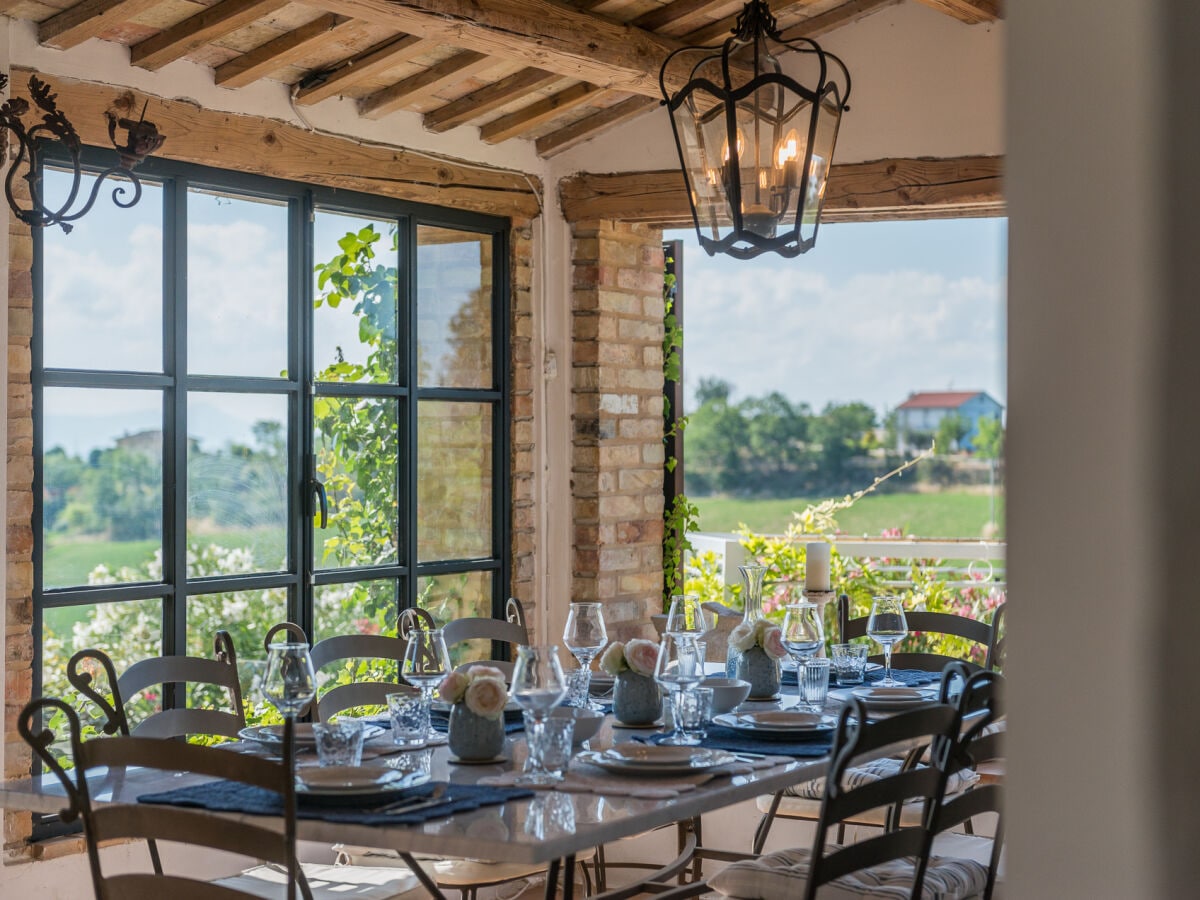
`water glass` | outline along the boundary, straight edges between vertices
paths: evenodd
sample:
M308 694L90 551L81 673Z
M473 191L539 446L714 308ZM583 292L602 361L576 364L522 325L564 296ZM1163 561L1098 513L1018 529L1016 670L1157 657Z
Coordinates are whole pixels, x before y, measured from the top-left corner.
M800 699L813 713L819 713L823 711L827 698L831 665L830 659L822 657L814 657L803 661L799 670Z
M839 685L856 685L864 682L867 657L869 647L865 644L835 644L832 648L832 658L833 672Z
M676 726L688 736L698 742L707 738L707 728L710 723L714 692L712 688L697 687L690 690L681 692L676 699L674 705L674 714Z
M561 780L572 754L574 719L566 717L539 718L532 711L524 711L524 719L528 751L520 783L545 784Z
M578 676L568 675L568 697L565 706L601 708L599 704L590 704L589 689L592 660L601 652L608 642L601 602L572 602L563 634L564 644L579 662Z
M563 672L558 658L556 646L522 646L517 647L517 659L514 666L510 691L510 697L525 710L534 714L535 721L546 717L551 709L564 698L567 688Z
M388 693L386 697L393 733L393 742L396 746L413 748L424 746L427 741L430 728L430 703L420 694L405 693Z
M359 766L361 762L363 743L363 724L360 719L350 718L340 718L334 721L314 724L313 729L320 766Z
M591 673L589 668L580 667L566 671L564 675L567 687L566 696L561 705L566 707L589 708L589 690L591 678Z
M405 656L402 665L402 672L404 679L418 688L427 706L431 704L434 692L438 684L452 668L448 651L441 630L427 630L414 627L408 634ZM431 740L439 735L431 727L426 736Z
M665 633L660 644L654 678L674 705L681 704L681 694L695 688L704 679L705 642L696 640L692 635ZM660 741L668 745L693 745L699 742L680 728L678 716L673 712L674 729Z
M300 642L271 643L268 649L268 660L263 682L263 696L286 717L297 716L313 698L316 691L315 674L307 644Z

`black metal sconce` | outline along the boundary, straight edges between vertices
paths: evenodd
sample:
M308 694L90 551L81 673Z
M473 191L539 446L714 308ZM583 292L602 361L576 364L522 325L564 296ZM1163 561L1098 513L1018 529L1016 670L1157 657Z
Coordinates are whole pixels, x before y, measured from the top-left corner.
M783 39L765 0L751 0L745 6L730 37L718 46L680 48L667 57L660 72L660 86L671 121L699 241L710 255L720 252L745 260L771 250L790 258L813 247L841 116L847 107L851 78L842 61L807 38ZM782 70L778 56L790 50L816 66L815 81L808 88ZM691 65L687 83L673 95L667 91L667 70L677 58Z
M30 102L22 98L11 98L0 105L0 128L7 129L18 141L17 153L5 178L5 192L9 206L20 220L31 227L58 225L66 232L71 232L73 222L85 215L94 205L103 182L110 176L122 176L132 184L132 195L126 199L126 187L121 184L114 186L112 195L113 203L122 208L130 208L140 200L143 187L132 170L166 141L153 123L144 120L145 106L139 120L120 118L106 111L109 136L119 157L119 163L97 174L89 195L81 207L72 211L78 198L83 174L80 161L82 143L73 125L57 107L57 98L46 83L35 75L30 77L29 92L34 104L42 113L41 121L27 129L21 118L30 111ZM57 209L47 208L42 193L39 143L52 139L57 140L70 154L74 180L64 203ZM13 194L13 181L23 169L29 188L31 202L28 208L21 206ZM7 86L9 76L0 73L0 92ZM126 134L124 144L118 143L116 129L122 129Z

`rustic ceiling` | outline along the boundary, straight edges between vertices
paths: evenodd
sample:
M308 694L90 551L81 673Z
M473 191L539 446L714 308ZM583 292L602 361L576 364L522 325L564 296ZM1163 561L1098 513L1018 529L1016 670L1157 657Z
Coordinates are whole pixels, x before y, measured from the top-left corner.
M478 126L482 141L533 140L540 155L549 157L639 114L659 101L658 69L669 52L682 44L716 44L730 31L742 0L307 0L0 0L0 13L37 22L40 43L65 50L94 37L127 45L133 65L155 71L181 58L213 68L216 84L235 90L265 78L291 85L294 102L301 107L335 96L353 98L364 118L378 119L400 109L422 114L425 128L438 133L464 125ZM901 0L776 0L772 7L786 35L818 37ZM993 21L1001 15L1000 0L919 0L968 24Z

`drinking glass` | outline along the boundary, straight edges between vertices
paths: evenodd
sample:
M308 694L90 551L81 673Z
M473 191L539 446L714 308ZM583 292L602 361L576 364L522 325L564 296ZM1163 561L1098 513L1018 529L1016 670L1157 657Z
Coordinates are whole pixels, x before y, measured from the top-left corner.
M267 669L263 679L263 696L286 718L296 717L316 695L315 676L307 643L299 642L271 643L268 649Z
M563 634L564 644L576 659L583 674L573 677L570 695L570 705L598 709L602 708L600 704L589 700L591 663L607 644L607 633L600 602L572 602Z
M700 686L681 693L677 699L673 712L677 725L698 742L702 742L707 736L707 730L710 723L714 692L712 688Z
M415 628L409 633L404 660L402 662L402 676L420 690L422 704L428 710L432 703L433 693L439 683L451 669L449 654L441 630L427 630ZM429 724L426 737L430 739L441 737ZM427 722L429 717L427 711L424 716Z
M814 657L803 660L798 666L798 681L800 693L800 700L812 713L821 714L827 701L831 661L823 657Z
M397 747L410 748L425 747L429 741L429 734L431 730L429 704L420 694L414 694L406 690L405 692L387 693L386 698L393 735L393 742Z
M526 711L526 736L530 750L520 782L539 784L557 780L560 776L546 769L542 763L545 754L534 750L543 748L547 739L545 724L550 710L562 700L566 692L566 684L555 646L518 646L509 696Z
M789 654L797 662L797 704L803 706L802 685L804 662L815 654L824 645L824 632L819 608L813 603L801 603L788 606L782 629L782 637L783 643Z
M832 645L832 656L833 672L839 685L856 685L864 682L868 646L864 644L843 644Z
M313 724L313 729L320 766L359 766L361 762L364 736L364 727L361 719L351 718L339 718L331 722Z
M673 695L674 708L679 708L683 703L682 694L698 685L704 679L704 651L692 635L664 634L660 647L655 669L655 679L664 690ZM691 746L699 743L699 739L690 735L680 727L679 716L673 715L673 730L661 740L661 744Z
M542 784L561 780L572 755L572 748L575 720L571 718L550 716L535 725L533 712L525 711L524 716L526 726L528 754L524 771L529 781Z
M890 687L903 686L903 683L892 678L891 660L893 645L904 638L909 633L901 598L897 596L882 596L874 599L867 625L867 636L883 647L885 659L885 669L884 678L877 685Z
M672 596L664 633L672 635L689 635L697 638L713 628L713 615L703 608L700 597L695 594L680 594Z

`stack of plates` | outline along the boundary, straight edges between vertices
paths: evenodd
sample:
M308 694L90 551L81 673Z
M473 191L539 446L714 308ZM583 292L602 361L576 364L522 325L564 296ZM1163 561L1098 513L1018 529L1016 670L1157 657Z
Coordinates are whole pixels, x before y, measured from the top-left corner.
M240 730L237 735L243 740L252 741L273 749L278 748L283 742L283 725L265 725L261 726L250 726ZM312 723L295 723L294 728L294 741L296 749L304 751L315 751L316 747ZM364 724L363 734L364 742L384 733L384 729L376 725Z
M793 740L828 734L836 728L837 719L833 716L786 710L767 710L750 712L721 714L713 717L713 723L750 736L769 740Z
M404 772L390 768L350 766L333 766L321 767L300 767L296 773L296 791L299 796L321 803L332 805L342 803L349 805L361 804L365 801L381 804L392 800L406 789L429 780L429 776L424 773Z
M584 751L576 757L584 762L595 765L615 774L657 775L699 772L736 761L734 755L725 751L696 747L643 744L632 742L618 744L602 752Z
M881 710L899 710L936 701L938 694L938 688L880 687L860 687L852 691L853 695L859 699L869 708Z

